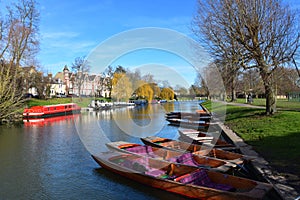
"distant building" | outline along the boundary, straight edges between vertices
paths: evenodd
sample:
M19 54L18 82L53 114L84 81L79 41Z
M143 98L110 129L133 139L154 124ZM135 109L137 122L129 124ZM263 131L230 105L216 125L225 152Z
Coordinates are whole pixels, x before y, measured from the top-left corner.
M22 67L21 69L22 76L24 79L24 84L23 84L26 95L33 97L35 97L39 95L37 91L37 88L32 86L31 81L32 74L37 73L39 73L38 72L34 66L31 66L27 67Z
M50 81L50 97L58 96L59 97L68 95L66 82L65 78L66 78L63 72L58 72ZM67 69L66 65L64 69Z
M74 95L79 96L79 91L81 96L90 96L105 97L109 97L109 90L107 87L107 78L105 78L100 75L95 75L97 74L90 75L86 72L82 74L82 72L74 73L70 72L67 66L65 66L62 72L57 72L57 74L51 79L50 86L50 97L57 96ZM83 81L78 81L79 78L83 79L81 80ZM79 84L81 84L80 91L79 88Z

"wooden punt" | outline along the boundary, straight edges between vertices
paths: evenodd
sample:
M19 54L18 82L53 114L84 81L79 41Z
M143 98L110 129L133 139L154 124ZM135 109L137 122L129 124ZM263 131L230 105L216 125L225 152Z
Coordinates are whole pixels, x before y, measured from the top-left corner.
M184 117L199 117L197 116L201 117L206 116L211 117L211 114L207 112L202 110L199 110L195 112L179 112L181 111L175 112L177 111L173 112L166 113L166 116L178 116L179 118Z
M134 143L130 143L125 141L118 141L106 143L107 147L112 150L116 150L125 153L129 153L136 154L153 158L163 160L170 161L174 163L184 164L201 168L205 168L217 171L223 172L227 172L236 167L236 163L229 162L225 160L217 159L219 158L208 157L204 155L198 154L193 154L189 152L185 152L183 153L178 151L174 151L162 148L153 147L148 145L142 145Z
M165 116L166 119L183 119L196 120L194 121L199 120L209 122L211 119L212 121L212 116L208 114L190 113L173 112L169 113L168 112Z
M168 138L164 138L155 136L150 136L145 138L141 138L142 142L147 145L154 146L152 147L164 148L169 150L178 151L182 153L185 152L189 152L193 153L197 155L212 157L230 162L239 165L249 161L254 158L252 158L248 157L241 154L223 150L218 148L213 148L203 145L199 145L181 141L173 140Z
M149 186L188 197L197 199L220 200L224 200L257 199L261 199L267 195L272 188L270 184L260 182L252 180L211 171L184 165L176 165L172 163L164 161L136 155L117 152L106 152L96 155L92 155L93 159L102 167L115 173L127 178Z
M208 129L210 125L214 124L216 123L211 123L206 121L198 120L181 119L179 118L168 118L170 119L166 119L169 123L169 124L173 126L177 126L186 128L190 128L198 130L206 130Z
M204 132L193 129L178 129L178 131L180 135L184 140L188 142L192 142L198 144L214 145L215 148L230 147L234 147L234 145L227 142L225 140L219 139L218 131L214 132Z

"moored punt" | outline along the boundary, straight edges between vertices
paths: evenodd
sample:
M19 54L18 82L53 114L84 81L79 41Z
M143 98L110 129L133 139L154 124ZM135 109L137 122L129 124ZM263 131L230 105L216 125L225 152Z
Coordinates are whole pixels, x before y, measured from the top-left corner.
M169 116L178 116L179 118L184 117L202 117L206 116L208 117L212 117L211 114L202 110L201 111L199 110L195 112L179 112L181 111L176 112L172 112L166 113L166 117Z
M211 124L214 124L206 121L196 120L197 121L192 120L176 118L169 118L171 119L166 119L170 124L170 125L182 127L189 128L191 128L199 130L204 130L208 129Z
M218 131L214 132L204 132L198 131L194 129L178 129L178 131L181 137L188 142L192 142L196 144L203 144L214 145L214 148L230 147L234 147L234 145L229 143L224 140L219 139L220 134L216 134L219 132Z
M23 114L23 118L43 118L59 116L74 114L77 114L81 112L81 108L76 104L74 103L70 103L68 104L62 104L52 105L38 106L34 106L30 108L25 108Z
M203 199L225 200L238 199L262 199L273 187L269 184L248 179L242 178L198 168L182 165L176 165L172 163L131 154L127 154L119 152L107 152L97 155L92 155L93 159L101 166L106 169L123 176L146 185L192 198Z
M167 113L165 116L166 119L184 119L195 120L193 121L199 120L208 122L213 119L211 115L195 113L186 113L174 112L170 112L172 113Z
M169 150L178 151L182 153L186 152L190 152L194 154L203 156L214 157L222 160L226 160L228 162L237 164L241 164L251 159L241 154L223 150L218 148L213 148L202 145L193 144L186 142L174 140L166 138L159 137L153 136L149 136L151 137L141 138L141 139L144 144L149 145L155 147L168 149Z
M118 141L116 142L110 142L105 144L112 150L116 151L114 150L120 151L124 153L129 153L136 154L162 160L170 161L170 162L193 166L201 168L205 168L216 171L225 172L229 171L231 169L236 166L235 164L227 161L211 157L206 157L200 153L196 155L189 152L181 152L169 150L167 149L154 147L146 145L140 145L135 143L131 143L123 141Z

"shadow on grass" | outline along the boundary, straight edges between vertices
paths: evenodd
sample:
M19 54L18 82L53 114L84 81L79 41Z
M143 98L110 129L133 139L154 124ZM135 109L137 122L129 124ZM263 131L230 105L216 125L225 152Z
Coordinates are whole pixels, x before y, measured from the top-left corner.
M248 144L252 145L254 150L258 152L264 159L268 161L273 168L281 175L285 176L289 184L293 187L300 193L300 147L299 143L300 139L300 129L299 132L292 132L284 136L272 136L268 135L268 136L263 135L260 138L246 141Z
M260 117L265 116L265 111L264 111L260 109L251 108L243 107L229 107L228 109L227 107L226 117L226 121L230 122L231 121L236 119L240 119L252 117Z

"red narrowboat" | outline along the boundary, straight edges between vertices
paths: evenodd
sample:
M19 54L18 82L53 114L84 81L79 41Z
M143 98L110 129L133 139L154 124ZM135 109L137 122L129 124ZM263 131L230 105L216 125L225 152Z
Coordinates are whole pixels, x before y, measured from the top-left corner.
M32 126L40 126L40 127L48 125L54 125L52 124L58 123L62 121L72 121L79 118L80 114L71 114L73 115L58 116L54 117L42 118L24 118L23 121L24 125L29 127Z
M68 115L72 114L76 114L80 113L81 109L77 104L73 103L71 103L67 104L50 105L42 106L34 106L30 108L25 108L23 113L23 117L26 118L44 118L51 117Z

